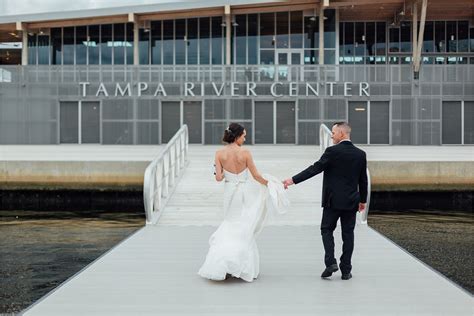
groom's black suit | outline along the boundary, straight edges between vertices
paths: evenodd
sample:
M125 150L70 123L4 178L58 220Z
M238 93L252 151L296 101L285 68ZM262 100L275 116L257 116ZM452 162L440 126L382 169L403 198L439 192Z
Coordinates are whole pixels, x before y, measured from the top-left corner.
M367 195L367 179L366 168L367 164L365 152L357 148L349 141L342 141L338 144L327 148L319 160L298 174L292 177L293 182L296 184L306 180L324 171L322 200L323 214L321 225L321 230L325 251L325 263L327 267L337 262L334 256L334 243L333 232L336 227L338 218L341 218L341 224L343 244L343 252L340 266L342 273L348 273L352 270L351 260L354 244L354 230L356 219L356 215L359 203L366 203Z

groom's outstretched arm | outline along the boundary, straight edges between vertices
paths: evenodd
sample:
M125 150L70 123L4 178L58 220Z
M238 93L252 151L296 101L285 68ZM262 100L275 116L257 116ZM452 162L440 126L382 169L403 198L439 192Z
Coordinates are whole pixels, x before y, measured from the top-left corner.
M331 153L332 155L332 147L328 147L323 154L319 160L301 172L296 175L292 177L293 183L296 184L304 181L326 170L329 164Z

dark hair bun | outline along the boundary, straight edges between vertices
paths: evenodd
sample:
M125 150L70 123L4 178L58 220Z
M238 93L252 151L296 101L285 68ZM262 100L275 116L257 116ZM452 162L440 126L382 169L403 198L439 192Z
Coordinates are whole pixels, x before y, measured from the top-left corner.
M237 139L243 134L245 130L243 126L237 123L231 123L228 128L225 129L223 138L222 140L227 143L233 143Z

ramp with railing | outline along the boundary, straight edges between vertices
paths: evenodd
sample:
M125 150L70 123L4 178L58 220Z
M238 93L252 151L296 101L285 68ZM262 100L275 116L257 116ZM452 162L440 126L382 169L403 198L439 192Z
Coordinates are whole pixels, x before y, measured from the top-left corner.
M216 146L182 146L177 139L176 148L169 144L170 153L174 151L174 167L167 158L156 159L147 172L147 184L144 194L147 204L147 222L157 225L147 225L115 247L24 312L27 315L261 315L473 315L473 297L366 225L358 225L355 230L355 249L353 259L353 279L344 282L336 272L330 280L321 280L320 275L324 267L324 252L319 230L321 212L320 201L322 176L318 175L290 189L288 193L292 204L288 213L271 221L271 225L265 228L257 240L260 253L260 276L252 284L232 278L224 282L211 282L196 275L208 251L208 239L221 220L223 184L215 181L211 170ZM283 179L296 173L319 158L323 150L312 146L249 146L259 170ZM340 228L335 231L336 255L340 254ZM325 127L325 143L329 145L330 136Z

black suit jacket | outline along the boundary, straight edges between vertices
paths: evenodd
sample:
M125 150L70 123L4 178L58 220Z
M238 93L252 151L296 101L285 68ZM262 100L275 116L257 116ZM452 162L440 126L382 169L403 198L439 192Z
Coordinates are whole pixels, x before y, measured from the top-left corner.
M366 203L368 182L366 170L367 166L366 153L355 146L349 141L343 141L338 144L327 148L319 160L298 174L292 177L294 183L296 184L306 180L324 171L322 201L322 207L344 210L354 210L358 208L358 203Z

